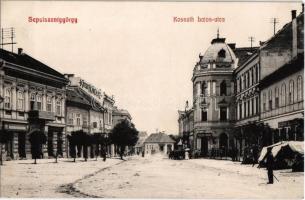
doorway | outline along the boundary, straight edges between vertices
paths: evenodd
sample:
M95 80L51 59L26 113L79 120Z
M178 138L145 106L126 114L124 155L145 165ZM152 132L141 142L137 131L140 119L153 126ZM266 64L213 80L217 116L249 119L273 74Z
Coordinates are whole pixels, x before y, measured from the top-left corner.
M206 137L202 137L201 140L201 153L203 157L208 156L208 138Z
M25 132L22 132L18 133L18 150L19 158L26 158L26 147L25 149L26 141L26 134Z

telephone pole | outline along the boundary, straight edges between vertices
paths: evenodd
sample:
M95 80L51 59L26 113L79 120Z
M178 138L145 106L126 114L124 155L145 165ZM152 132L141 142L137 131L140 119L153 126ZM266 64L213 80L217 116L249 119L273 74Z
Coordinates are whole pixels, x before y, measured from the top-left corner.
M271 22L273 24L274 36L276 32L276 24L280 22L279 21L278 18L272 18L270 24Z
M250 36L249 39L251 46L251 50L253 46L253 42L255 41L255 38L252 36Z

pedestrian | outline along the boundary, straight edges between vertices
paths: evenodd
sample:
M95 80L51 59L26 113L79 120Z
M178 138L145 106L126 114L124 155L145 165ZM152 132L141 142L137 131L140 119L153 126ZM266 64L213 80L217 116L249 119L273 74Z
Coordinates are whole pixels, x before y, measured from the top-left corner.
M268 184L273 184L273 172L274 162L274 158L271 150L273 149L270 146L267 150L266 159L266 166L268 173L268 180L269 180Z
M253 163L252 168L258 161L258 148L255 144L252 149Z

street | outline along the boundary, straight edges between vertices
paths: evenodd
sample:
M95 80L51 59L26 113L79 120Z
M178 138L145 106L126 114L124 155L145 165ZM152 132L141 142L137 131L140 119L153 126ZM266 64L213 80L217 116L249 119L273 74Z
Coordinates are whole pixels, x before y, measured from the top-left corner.
M86 162L79 160L75 164L65 159L61 159L58 163L54 163L54 160L39 160L37 165L33 165L31 160L13 161L7 162L1 168L1 195L5 197L95 197L118 198L291 198L303 198L303 178L304 172L292 173L288 170L275 171L275 176L280 180L272 185L266 184L267 180L267 174L265 169L259 169L250 165L242 165L238 162L234 163L230 161L204 159L182 160L170 160L159 155L142 158L137 156L128 157L126 161L122 161L118 159L108 159L104 163L100 158L97 162L93 159Z

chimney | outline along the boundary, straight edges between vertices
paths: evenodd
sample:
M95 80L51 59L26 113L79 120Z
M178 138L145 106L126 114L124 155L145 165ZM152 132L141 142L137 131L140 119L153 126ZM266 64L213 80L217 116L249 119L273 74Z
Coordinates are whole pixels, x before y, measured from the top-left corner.
M23 49L22 48L18 48L18 55L21 55L23 53Z
M297 55L297 25L296 14L296 10L292 10L291 12L292 16L292 59L294 59Z
M236 43L229 43L228 46L233 50L235 50L236 46Z

